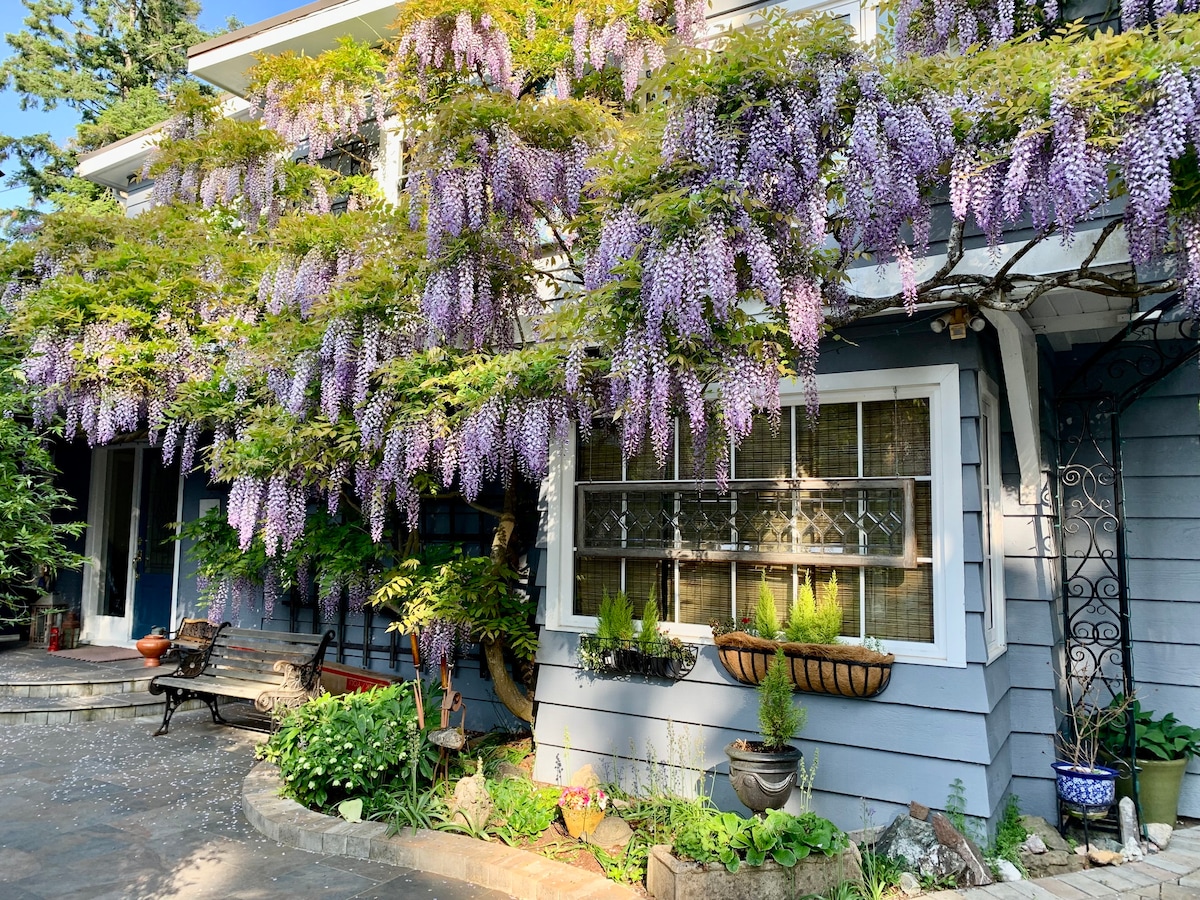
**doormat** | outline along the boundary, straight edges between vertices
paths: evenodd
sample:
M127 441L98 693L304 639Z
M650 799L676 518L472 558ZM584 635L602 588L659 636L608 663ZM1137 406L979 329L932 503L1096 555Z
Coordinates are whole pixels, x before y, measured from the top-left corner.
M140 658L141 654L136 649L111 646L92 645L78 647L70 650L56 651L52 653L55 657L92 662L109 662Z

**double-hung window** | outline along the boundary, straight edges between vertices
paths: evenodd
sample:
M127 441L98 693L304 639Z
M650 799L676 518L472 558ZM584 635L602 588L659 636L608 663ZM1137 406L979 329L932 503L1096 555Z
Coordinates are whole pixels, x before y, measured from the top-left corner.
M648 452L623 461L617 436L600 428L563 454L556 483L558 514L550 535L553 584L559 585L559 626L589 628L604 594L625 591L638 610L652 591L659 600L661 618L674 634L703 639L712 620L751 618L763 583L770 589L782 620L806 577L822 585L836 572L845 641L877 638L903 657L962 664L962 520L957 367L935 366L824 377L819 419L810 422L797 386L785 382L779 422L760 421L732 455L729 489L721 492L710 477L697 482L687 435L679 432L664 467Z

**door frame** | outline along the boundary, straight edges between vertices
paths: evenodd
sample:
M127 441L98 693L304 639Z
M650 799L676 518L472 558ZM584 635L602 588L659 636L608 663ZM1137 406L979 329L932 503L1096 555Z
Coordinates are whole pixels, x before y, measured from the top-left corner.
M158 452L147 442L131 442L93 449L83 579L81 638L89 643L131 647L138 637L131 634L134 615L136 557L140 523L144 467L147 452ZM105 502L108 492L109 461L112 451L130 449L135 451L132 490L131 517L128 525L130 538L126 577L129 588L124 617L99 615L99 590L105 574L101 556L105 542ZM177 618L181 554L181 543L175 542L171 588L170 622ZM178 479L175 522L181 523L183 515L184 475L181 471Z

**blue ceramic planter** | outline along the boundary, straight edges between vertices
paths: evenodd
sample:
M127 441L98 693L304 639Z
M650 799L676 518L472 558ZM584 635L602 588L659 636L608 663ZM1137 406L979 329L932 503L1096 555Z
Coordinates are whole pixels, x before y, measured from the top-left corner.
M1071 763L1062 761L1051 763L1056 775L1056 787L1058 795L1068 807L1085 815L1093 815L1102 814L1115 801L1115 780L1119 773L1114 769L1097 765L1089 767L1078 767Z

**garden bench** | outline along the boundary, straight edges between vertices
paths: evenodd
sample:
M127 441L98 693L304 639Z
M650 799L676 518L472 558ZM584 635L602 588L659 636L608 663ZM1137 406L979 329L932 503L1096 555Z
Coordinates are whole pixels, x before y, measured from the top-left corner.
M203 665L204 655L220 627L204 618L185 618L181 622L180 627L168 638L171 642L171 649L176 655L179 665L177 672L171 674L182 674L188 676L198 674Z
M252 702L259 713L267 713L280 706L295 707L321 692L320 675L324 654L335 633L331 630L319 635L236 628L226 623L218 628L199 665L185 658L176 671L153 678L148 686L152 695L167 694L164 719L155 736L167 733L171 717L181 704L193 699L203 700L211 712L214 723L229 724L218 712L218 697Z

